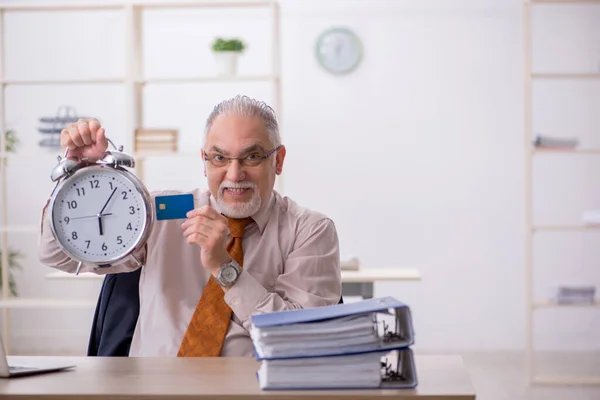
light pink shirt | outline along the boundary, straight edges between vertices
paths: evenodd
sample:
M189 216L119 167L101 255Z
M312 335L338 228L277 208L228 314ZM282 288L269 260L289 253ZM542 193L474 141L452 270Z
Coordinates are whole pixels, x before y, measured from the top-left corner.
M222 356L254 356L249 332L252 315L276 311L305 308L337 304L341 295L341 279L338 237L333 221L321 214L302 207L274 191L270 199L253 218L255 222L248 225L243 238L244 263L242 272L236 284L226 291L225 300L234 312L222 352ZM182 220L155 221L147 243L147 250L142 250L137 254L144 262L140 280L140 312L130 350L130 356L160 356L175 357L192 315L210 275L201 265L199 245L186 243L181 226ZM66 256L52 235L48 218L43 216L39 258L43 264L74 274L77 263ZM83 265L81 272L112 273L135 270L137 266L132 261L116 266L98 269ZM214 200L208 191L198 189L191 192L194 196L196 209L207 204L214 205ZM161 191L152 193L152 197L159 195L182 193L178 191Z

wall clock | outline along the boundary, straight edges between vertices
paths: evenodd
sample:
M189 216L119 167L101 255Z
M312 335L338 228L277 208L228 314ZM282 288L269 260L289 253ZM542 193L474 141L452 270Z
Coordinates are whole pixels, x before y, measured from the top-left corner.
M357 35L347 28L332 28L321 34L317 40L315 48L316 57L321 66L330 73L337 74L346 74L357 68L362 58L362 45L360 40Z

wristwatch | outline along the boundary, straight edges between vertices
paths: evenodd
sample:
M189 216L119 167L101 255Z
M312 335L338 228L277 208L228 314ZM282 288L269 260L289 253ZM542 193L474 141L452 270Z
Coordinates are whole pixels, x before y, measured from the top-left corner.
M217 275L215 279L220 286L224 287L231 287L237 280L241 272L241 269L239 265L234 259L229 262L225 263L221 266Z

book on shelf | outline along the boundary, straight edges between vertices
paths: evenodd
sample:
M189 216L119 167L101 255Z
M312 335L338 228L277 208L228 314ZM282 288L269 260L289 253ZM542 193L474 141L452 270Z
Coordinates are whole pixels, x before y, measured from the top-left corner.
M541 135L537 135L533 142L534 146L539 148L558 149L571 149L576 148L579 144L579 139L575 138L562 138L545 136Z
M261 389L339 389L362 388L412 388L418 385L413 353L410 347L414 342L414 333L410 308L392 297L383 297L336 305L278 312L253 316L251 333L256 359L262 361L257 375Z
M140 128L135 130L134 149L136 153L172 153L178 151L178 131L174 129L146 129Z
M562 285L557 288L553 297L553 299L557 304L564 305L590 305L595 303L595 299L596 287L592 285Z

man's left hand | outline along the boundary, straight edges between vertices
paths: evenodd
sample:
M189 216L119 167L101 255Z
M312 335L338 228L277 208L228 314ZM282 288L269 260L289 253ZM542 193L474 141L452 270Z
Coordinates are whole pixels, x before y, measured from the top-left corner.
M204 206L187 212L187 220L181 226L184 236L190 244L195 243L201 247L201 264L215 276L222 264L231 261L231 257L226 249L226 241L228 229L227 219L209 206Z

